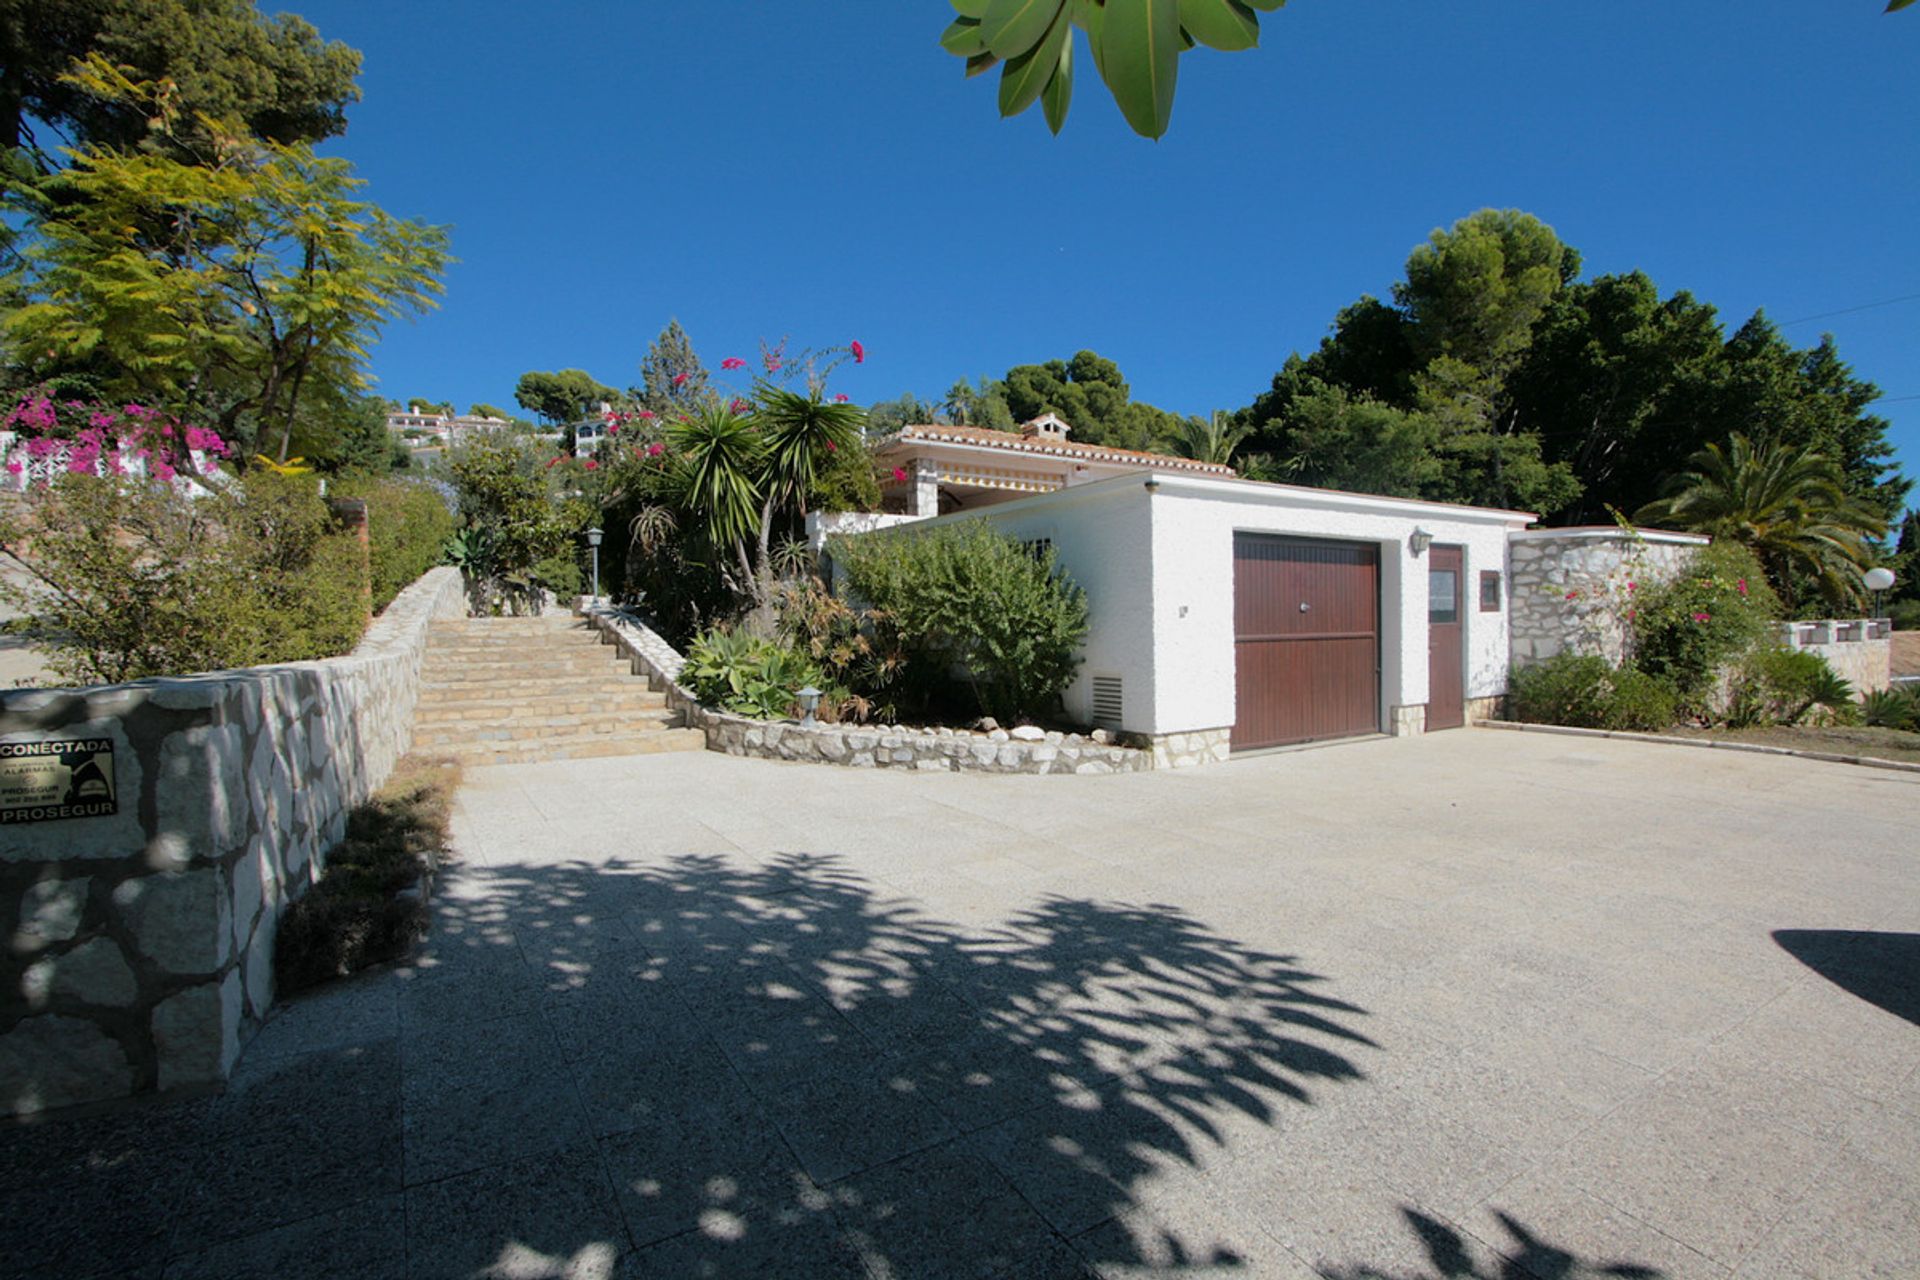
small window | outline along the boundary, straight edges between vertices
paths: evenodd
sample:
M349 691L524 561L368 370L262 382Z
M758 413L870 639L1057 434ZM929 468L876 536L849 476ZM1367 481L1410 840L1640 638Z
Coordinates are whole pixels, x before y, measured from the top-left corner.
M1479 580L1481 612L1499 612L1502 607L1502 574L1497 571L1481 571Z
M1458 588L1457 573L1450 569L1436 569L1429 572L1430 590L1429 619L1430 625L1445 625L1458 623Z
M1024 541L1023 546L1030 556L1037 561L1044 562L1053 551L1053 543L1051 538L1044 537Z

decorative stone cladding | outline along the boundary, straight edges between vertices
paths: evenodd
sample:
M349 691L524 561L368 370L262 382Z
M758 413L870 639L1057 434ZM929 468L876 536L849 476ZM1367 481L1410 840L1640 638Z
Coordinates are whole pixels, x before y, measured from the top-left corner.
M1388 730L1391 736L1416 736L1425 732L1426 704L1393 705L1389 710L1389 723Z
M1485 697L1467 699L1465 705L1465 719L1468 724L1474 724L1486 721L1501 719L1504 713L1505 694Z
M224 1079L246 1037L268 1011L273 995L273 946L280 910L318 877L326 852L343 837L347 812L380 785L409 746L430 620L465 614L459 572L440 567L400 593L351 654L334 659L72 690L0 692L0 742L101 736L114 742L117 815L0 827L0 926L9 938L0 969L0 1114L18 1114L163 1090L206 1088Z
M1633 581L1638 588L1672 579L1709 540L1702 536L1642 530L1635 537L1611 526L1601 528L1531 530L1509 536L1511 657L1516 667L1544 660L1564 650L1600 655L1616 666L1623 660L1626 644L1626 582Z
M1891 687L1892 623L1886 619L1844 619L1781 624L1779 638L1784 646L1818 654L1862 696Z
M1149 749L1152 753L1153 767L1161 769L1194 767L1205 764L1229 762L1231 754L1231 726L1214 729L1155 735L1147 739Z
M1030 774L1108 774L1151 770L1164 755L1167 764L1224 758L1225 730L1172 735L1143 749L1081 735L1022 728L981 733L967 730L821 724L813 726L750 719L707 709L678 681L685 659L635 614L586 603L582 611L605 637L631 659L634 673L650 675L652 687L665 693L669 706L684 713L686 724L705 731L708 749L733 755L858 767Z

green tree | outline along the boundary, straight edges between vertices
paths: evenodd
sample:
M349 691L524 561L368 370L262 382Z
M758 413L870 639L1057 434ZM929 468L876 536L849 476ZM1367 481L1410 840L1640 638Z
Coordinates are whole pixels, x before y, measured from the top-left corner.
M1089 350L1081 350L1069 361L1013 366L1002 383L1005 404L1014 422L1026 422L1051 411L1070 423L1073 440L1112 447L1167 452L1183 430L1178 416L1130 398L1129 387L1116 363Z
M717 402L718 398L710 386L710 377L677 319L672 319L651 344L641 363L642 384L629 392L633 401L663 419L674 418Z
M1018 426L1006 401L1006 385L1001 381L982 378L973 383L963 378L956 381L947 391L940 407L946 419L954 424L996 430L1012 431Z
M24 302L0 320L30 382L82 368L105 395L141 402L218 426L222 436L287 457L306 398L318 393L365 389L367 351L386 320L432 307L448 257L445 229L396 218L358 197L363 184L343 159L317 157L305 144L264 143L230 130L217 136L207 164L185 164L170 155L79 147L69 168L44 180L32 208L18 284ZM95 58L84 77L102 95L152 103L154 87L133 82ZM175 115L161 101L153 124L171 138Z
M480 418L491 418L514 423L524 421L517 415L488 403L478 402L470 405L468 412L469 416Z
M1736 433L1725 447L1709 444L1689 459L1689 470L1671 478L1666 496L1638 510L1634 518L1645 523L1700 532L1749 548L1764 567L1769 581L1791 609L1812 590L1829 604L1851 606L1864 600L1861 575L1874 561L1871 540L1885 535L1886 523L1872 508L1847 493L1840 467L1824 456L1782 442L1758 443Z
M582 369L564 369L557 372L531 371L522 374L516 382L515 399L518 404L552 425L568 425L587 417L603 401L610 402L619 398L619 393L599 382Z
M1199 461L1232 466L1245 441L1253 434L1250 427L1236 424L1217 411L1207 418L1189 417L1181 420L1181 430L1174 443L1178 455Z
M1319 487L1410 498L1426 497L1441 481L1442 469L1436 450L1439 436L1431 418L1315 381L1298 393L1289 412L1282 452L1273 456L1262 470L1272 478Z
M929 424L943 421L943 410L922 400L910 391L892 400L877 402L867 408L867 430L876 435L894 432L907 425Z
M83 147L160 149L183 161L201 163L211 140L200 118L235 121L259 140L281 144L314 143L344 132L346 105L359 99L360 54L342 43L324 41L305 20L288 13L266 18L250 0L0 0L0 147L31 146L46 168L52 160L30 131L33 120L51 127ZM137 79L165 85L169 104L182 116L183 128L172 136L151 132L141 105L66 78L72 66L92 54L99 54Z

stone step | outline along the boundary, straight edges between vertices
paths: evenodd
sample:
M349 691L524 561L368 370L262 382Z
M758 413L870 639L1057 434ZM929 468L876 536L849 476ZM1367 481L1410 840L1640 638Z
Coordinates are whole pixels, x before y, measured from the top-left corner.
M594 673L628 669L628 660L612 650L582 651L567 650L546 653L505 651L496 656L453 656L429 652L423 667L423 675L428 678L474 675L483 676L546 672L553 674Z
M413 748L435 750L487 743L496 747L523 742L586 737L622 738L681 728L679 714L662 711L652 715L620 714L565 716L533 715L487 723L459 723L416 727Z
M453 757L465 764L478 766L529 763L560 760L705 750L705 735L700 730L675 728L635 734L569 736L501 743L482 742L435 748L434 754Z
M596 629L586 626L578 618L556 616L529 618L446 619L435 620L429 625L433 635L494 635L499 636L561 634L596 634Z
M529 696L549 696L568 699L615 697L630 693L652 697L664 696L650 691L644 679L613 672L564 678L531 678L519 682L505 683L488 679L437 680L430 677L423 681L420 708L475 702L519 701Z
M523 715L564 715L666 714L666 696L652 692L635 682L636 688L620 687L611 692L561 693L543 689L525 696L474 697L451 700L423 697L417 707L414 723L419 726L466 723L477 723Z

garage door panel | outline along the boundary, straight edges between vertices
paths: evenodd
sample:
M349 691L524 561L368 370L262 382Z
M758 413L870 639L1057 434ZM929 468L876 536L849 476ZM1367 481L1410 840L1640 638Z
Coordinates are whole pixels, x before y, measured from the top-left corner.
M1368 733L1378 730L1378 549L1369 544L1322 542L1242 533L1235 537L1236 718L1231 745L1243 749Z

